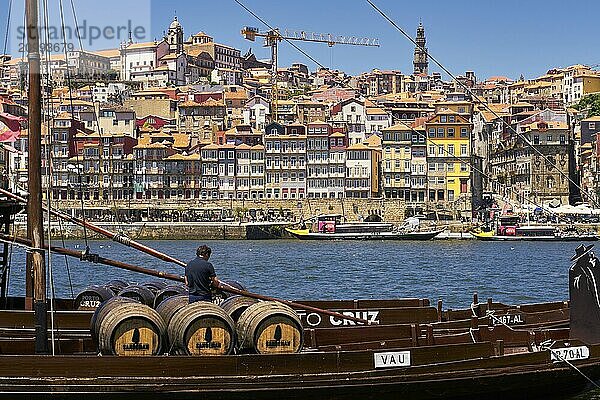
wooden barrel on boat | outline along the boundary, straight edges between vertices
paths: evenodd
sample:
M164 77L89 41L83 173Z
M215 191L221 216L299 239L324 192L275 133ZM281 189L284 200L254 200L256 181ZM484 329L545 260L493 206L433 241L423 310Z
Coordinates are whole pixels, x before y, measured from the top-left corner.
M99 286L95 285L89 287L85 289L76 296L75 303L75 309L80 310L93 310L97 308L100 304L107 300L111 298L115 295L113 291L109 288L104 286Z
M154 304L154 300L155 296L153 292L147 287L142 285L129 285L121 290L118 294L118 296L132 298L146 305L151 306Z
M220 305L224 300L234 295L236 295L235 294L228 292L224 290L218 290L215 295L214 297L214 301L215 303ZM239 282L232 280L225 280L220 283L225 284L231 286L236 289L242 290L246 290L245 286Z
M234 295L236 296L231 296L224 300L220 305L227 314L231 317L234 322L237 322L242 313L250 306L258 302L258 300L251 298L238 295Z
M151 281L142 283L141 285L146 287L152 291L155 296L159 291L160 291L165 288L168 284L166 282L157 280L155 281Z
M189 295L176 295L170 297L166 299L157 306L156 310L163 319L166 325L168 326L173 315L182 308L189 304Z
M303 331L300 318L294 310L288 306L277 302L266 301L256 303L250 306L242 313L237 322L238 346L240 350L247 350L259 353L269 354L272 353L294 353L298 352L302 349L303 341Z
M110 281L103 286L110 288L114 293L116 295L124 288L130 285L127 281L116 279Z
M96 320L98 349L101 354L124 356L147 356L160 354L165 347L165 337L166 327L162 318L155 310L148 306L134 301L116 301L105 304L102 313L98 315Z
M139 301L131 298L115 296L100 304L96 309L91 319L90 325L90 329L93 338L97 340L99 328L99 321L102 321L108 312L113 308L115 303L140 303Z
M169 322L167 331L171 348L177 353L191 355L223 355L232 353L235 346L235 332L234 323L228 315L218 306L210 302L198 301L181 308L173 315Z
M180 285L168 285L163 289L158 292L155 297L154 306L155 310L164 300L173 296L187 294L187 290L184 286Z
M222 282L225 283L237 289L246 291L247 289L243 284L237 281L231 280L226 280ZM223 299L228 299L226 298L236 295L234 294L229 292L223 291L222 295Z

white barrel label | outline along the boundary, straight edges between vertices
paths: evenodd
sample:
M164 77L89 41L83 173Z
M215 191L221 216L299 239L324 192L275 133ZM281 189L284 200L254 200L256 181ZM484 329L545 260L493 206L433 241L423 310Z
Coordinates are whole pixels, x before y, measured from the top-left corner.
M395 352L386 352L374 353L374 360L375 368L403 367L407 367L411 365L410 351L397 351Z
M553 349L549 349L551 356L551 361L555 362L566 361L584 360L589 358L589 348L586 346L576 346L572 347L560 348Z

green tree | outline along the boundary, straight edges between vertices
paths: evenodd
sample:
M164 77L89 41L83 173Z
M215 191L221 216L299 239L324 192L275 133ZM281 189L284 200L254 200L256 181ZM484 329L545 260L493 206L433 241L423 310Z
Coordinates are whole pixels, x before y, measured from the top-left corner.
M582 98L578 104L573 107L580 111L586 112L586 117L600 116L600 93L595 93L586 96Z

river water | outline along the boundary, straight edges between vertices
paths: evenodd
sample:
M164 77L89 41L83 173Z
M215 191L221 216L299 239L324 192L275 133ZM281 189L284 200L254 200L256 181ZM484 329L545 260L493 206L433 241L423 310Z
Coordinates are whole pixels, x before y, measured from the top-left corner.
M205 241L213 250L212 261L220 278L237 280L254 292L287 299L365 299L410 297L429 298L433 305L439 299L443 300L445 308L467 308L475 291L481 302L488 298L507 303L529 303L568 299L568 271L570 259L579 243L485 242L471 240L412 242L341 241L337 242L311 242L278 240L274 241ZM139 282L156 279L110 267L69 259L55 255L51 263L56 297L68 297L93 284L102 284L116 278ZM89 241L89 248L102 256L149 268L181 274L183 269L109 241ZM149 241L143 243L186 262L193 257L200 241ZM24 295L24 248L13 247L10 286L10 295ZM600 390L582 395L576 399L600 399ZM65 247L82 249L86 246L82 241L65 243Z
M472 240L457 241L397 242L356 241L314 242L277 240L273 241L206 241L213 251L212 261L219 277L237 280L254 292L289 299L361 299L415 297L430 298L433 303L442 298L445 307L469 307L474 292L478 292L481 302L491 296L494 300L510 303L524 303L568 299L568 268L577 243L483 242ZM74 294L92 284L101 284L117 278L140 282L154 278L97 264L67 259ZM158 260L110 241L90 241L90 251L102 256L149 268L176 273L183 273L181 267ZM200 242L191 241L150 241L144 243L185 262L192 258ZM24 295L24 250L15 246L12 256L10 295ZM52 266L56 296L70 297L71 293L65 257L53 256ZM66 243L65 247L82 249L86 246L82 241Z

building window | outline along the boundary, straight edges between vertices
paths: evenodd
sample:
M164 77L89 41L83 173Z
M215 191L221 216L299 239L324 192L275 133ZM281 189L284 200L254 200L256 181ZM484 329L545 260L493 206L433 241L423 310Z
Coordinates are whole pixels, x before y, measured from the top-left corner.
M461 144L461 146L460 150L461 154L459 155L463 156L467 156L468 155L467 150L467 145L465 144Z
M438 128L437 131L437 136L440 137L444 137L444 133L445 129L443 128Z
M434 129L436 128L430 128L429 131L429 137L435 137L436 130Z
M461 133L460 136L463 137L467 137L468 135L468 129L466 127L462 127L461 129Z
M448 128L447 132L447 136L450 137L454 137L455 133L455 128Z
M533 140L533 144L538 144L540 143L539 136L540 135L534 135Z

